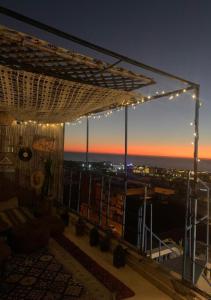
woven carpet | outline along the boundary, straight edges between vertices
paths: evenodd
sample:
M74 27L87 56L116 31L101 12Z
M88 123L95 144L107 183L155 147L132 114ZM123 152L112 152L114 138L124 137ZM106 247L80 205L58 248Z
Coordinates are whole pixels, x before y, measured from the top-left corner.
M77 246L71 241L63 235L56 237L56 241L66 250L77 260L94 276L104 285L107 289L116 294L116 299L119 300L131 297L135 295L135 293L122 282L106 270L85 253Z
M63 269L62 265L57 262L53 255L49 253L47 249L44 249L30 255L13 255L7 266L6 272L0 282L0 300L69 300L88 299L83 297L84 288L81 284L73 279L72 274L68 273Z

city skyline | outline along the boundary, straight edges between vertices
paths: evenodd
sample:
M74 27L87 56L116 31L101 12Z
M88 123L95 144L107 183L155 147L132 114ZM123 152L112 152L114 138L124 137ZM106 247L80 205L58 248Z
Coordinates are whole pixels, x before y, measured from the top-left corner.
M210 120L211 106L210 96L211 92L210 80L211 38L209 31L211 27L211 3L205 0L200 2L195 0L161 1L134 1L130 2L110 1L103 2L93 1L86 3L82 1L62 1L55 3L48 0L34 3L27 1L16 3L11 0L6 3L0 0L0 4L28 16L97 44L156 67L198 83L201 85L200 99L203 103L200 112L200 119L199 158L211 158ZM132 108L129 112L128 154L132 154L183 157L193 157L193 126L189 126L194 120L194 102L190 94L179 97L174 101L164 99L141 105L133 112ZM124 112L117 112L107 119L90 121L90 152L124 153ZM50 35L1 15L1 24L39 37L66 48L80 50L66 41ZM65 150L85 151L85 131L84 124L67 126L65 146ZM89 56L89 51L81 53Z

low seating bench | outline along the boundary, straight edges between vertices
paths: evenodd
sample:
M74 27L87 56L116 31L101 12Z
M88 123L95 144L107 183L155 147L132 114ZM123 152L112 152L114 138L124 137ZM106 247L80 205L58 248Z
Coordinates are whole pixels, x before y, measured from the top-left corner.
M8 243L12 250L21 253L29 253L47 245L49 240L50 236L56 236L60 234L64 231L64 225L60 218L53 216L45 216L40 218L36 218L30 213L28 209L21 207L16 207L16 208L0 211L0 221L7 225L9 229L6 234L7 235Z

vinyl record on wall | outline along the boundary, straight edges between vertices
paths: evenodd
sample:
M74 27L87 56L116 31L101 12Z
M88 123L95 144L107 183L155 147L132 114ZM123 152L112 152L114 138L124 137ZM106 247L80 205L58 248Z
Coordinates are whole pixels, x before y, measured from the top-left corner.
M28 147L21 147L18 153L19 159L23 161L29 161L32 157L32 152L30 148Z

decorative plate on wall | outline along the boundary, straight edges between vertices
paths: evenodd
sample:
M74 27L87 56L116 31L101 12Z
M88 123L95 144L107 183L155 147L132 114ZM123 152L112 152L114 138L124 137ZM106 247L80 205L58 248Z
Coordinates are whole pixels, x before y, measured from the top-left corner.
M23 161L29 161L32 157L32 152L30 148L28 147L21 147L18 153L19 159Z

